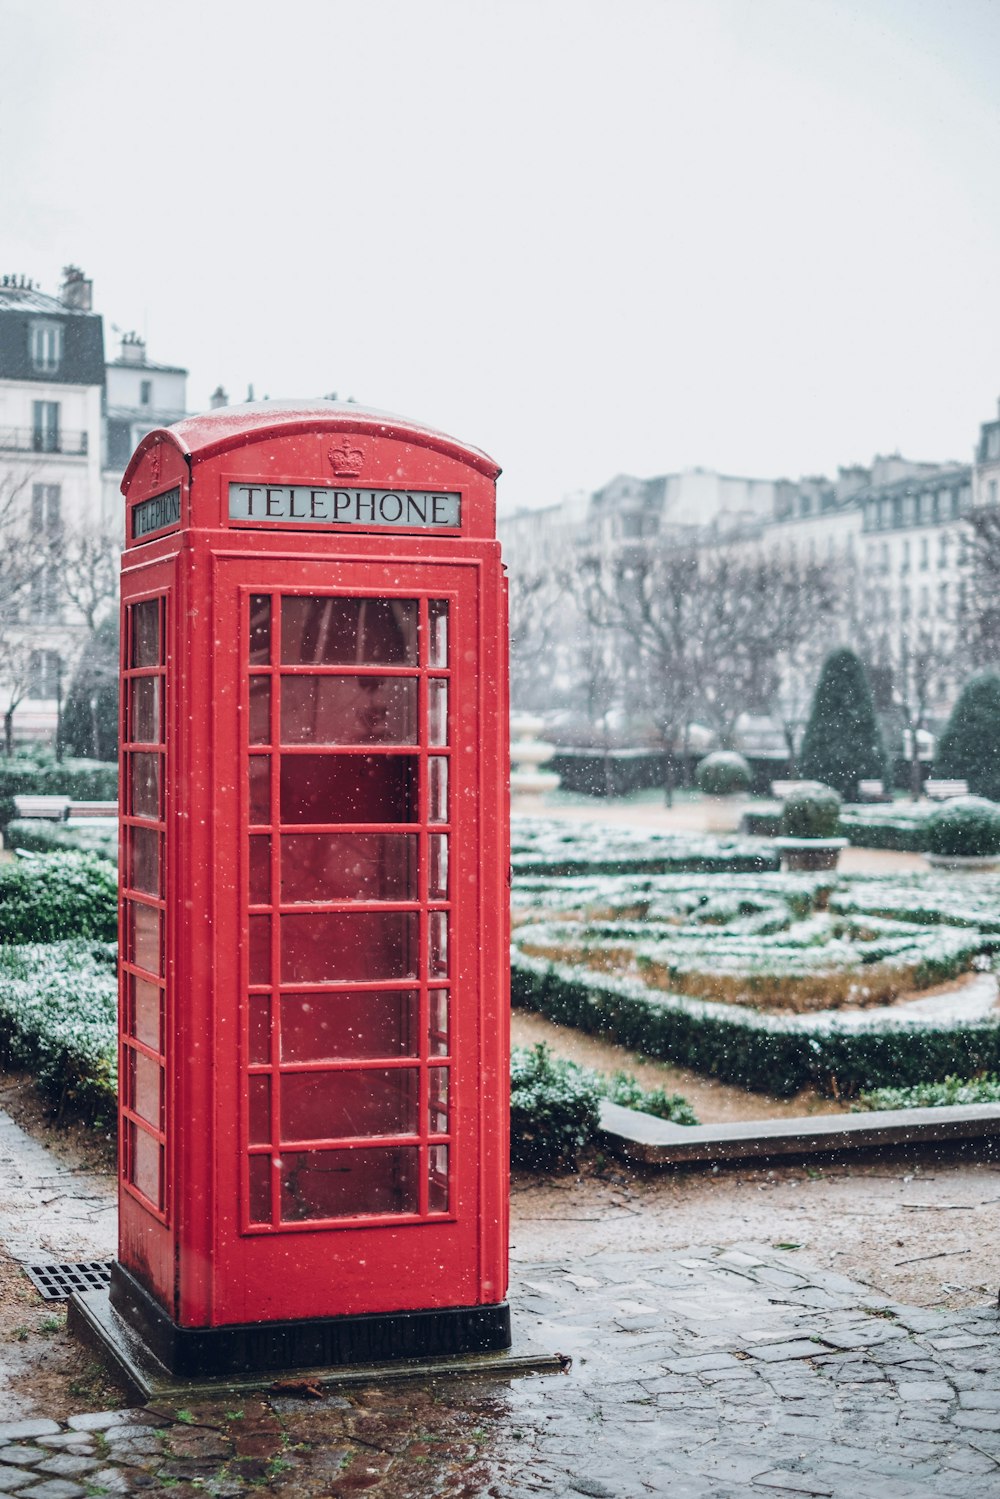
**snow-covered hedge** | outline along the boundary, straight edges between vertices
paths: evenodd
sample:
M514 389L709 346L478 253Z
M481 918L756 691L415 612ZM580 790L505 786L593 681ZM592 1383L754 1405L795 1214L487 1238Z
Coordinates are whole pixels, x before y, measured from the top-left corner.
M109 827L95 819L93 824L68 826L64 823L55 823L37 819L25 819L9 822L3 833L4 846L11 851L42 853L69 851L96 853L116 864L118 857L118 827Z
M95 854L70 852L21 859L0 866L0 943L54 942L73 937L114 939L117 927L117 877L113 865Z
M512 819L512 863L515 873L561 875L609 873L657 873L690 871L708 873L745 872L778 870L780 861L774 849L752 839L681 833L648 833L628 827L611 827L598 823L569 824L564 821L517 817Z

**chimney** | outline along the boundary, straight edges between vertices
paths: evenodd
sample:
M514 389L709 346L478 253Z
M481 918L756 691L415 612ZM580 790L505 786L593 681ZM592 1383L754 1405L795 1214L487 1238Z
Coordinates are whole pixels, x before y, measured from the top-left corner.
M60 294L61 300L66 307L76 311L89 312L92 308L92 281L86 278L79 267L71 265L63 269L63 283Z
M210 409L218 409L228 405L228 394L220 383L210 397Z
M142 366L146 364L146 348L145 341L134 332L126 332L122 337L120 347L120 363Z

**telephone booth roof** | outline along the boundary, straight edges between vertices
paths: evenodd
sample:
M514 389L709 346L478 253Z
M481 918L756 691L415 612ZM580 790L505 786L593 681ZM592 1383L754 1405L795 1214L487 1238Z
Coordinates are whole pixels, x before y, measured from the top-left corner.
M173 426L152 431L142 440L129 462L121 484L122 492L127 494L133 476L144 455L157 443L167 441L189 462L197 462L233 448L284 436L319 430L356 433L397 440L437 451L468 465L493 481L500 474L500 467L485 453L434 429L399 416L346 402L321 399L309 401L267 401L220 408L182 420Z

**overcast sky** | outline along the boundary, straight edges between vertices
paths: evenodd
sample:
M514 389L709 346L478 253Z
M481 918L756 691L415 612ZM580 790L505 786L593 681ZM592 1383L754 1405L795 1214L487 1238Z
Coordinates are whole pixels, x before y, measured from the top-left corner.
M147 335L150 358L189 368L189 406L199 410L220 381L237 401L252 381L258 398L338 393L428 422L487 449L504 467L503 504L540 505L624 471L645 475L699 466L767 477L824 471L897 449L917 458L969 458L980 422L995 415L1000 386L1000 0L335 0L100 0L0 0L0 265L57 291L62 265L75 261L93 278L110 354L117 353L111 324Z

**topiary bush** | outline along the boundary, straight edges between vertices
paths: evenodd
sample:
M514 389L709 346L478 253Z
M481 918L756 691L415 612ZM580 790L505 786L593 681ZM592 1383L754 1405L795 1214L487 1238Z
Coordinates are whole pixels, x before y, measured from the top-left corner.
M995 802L976 796L967 796L950 800L928 816L925 823L927 848L930 853L945 857L967 857L982 858L1000 854L1000 807Z
M971 794L1000 802L1000 674L985 671L970 678L960 694L938 743L934 767L935 775L944 778L965 779Z
M824 662L814 696L799 758L799 768L803 777L820 782L833 788L847 801L859 801L859 780L866 779L888 780L888 762L873 704L867 675L859 658L850 649L842 648L831 653Z
M748 792L753 775L747 762L738 752L718 751L705 756L696 767L696 783L703 793L710 795L732 795Z
M534 1170L552 1170L572 1167L580 1151L593 1141L599 1118L599 1093L592 1078L575 1063L555 1057L543 1042L531 1048L513 1048L511 1060L511 1163L513 1167Z
M822 839L834 837L838 834L841 798L831 787L818 782L804 784L785 797L781 815L781 832L784 837Z
M74 937L112 940L117 931L117 874L113 865L94 854L69 852L22 859L0 867L0 944L51 943Z

